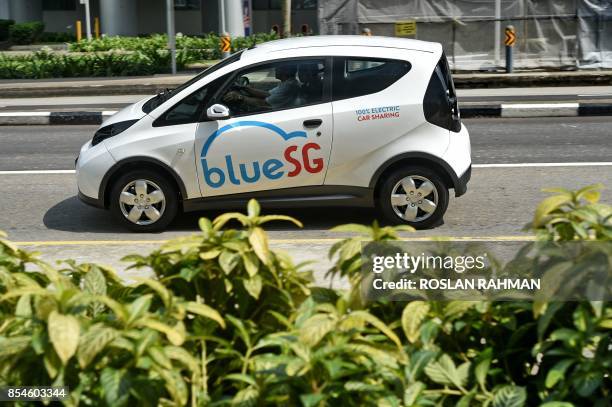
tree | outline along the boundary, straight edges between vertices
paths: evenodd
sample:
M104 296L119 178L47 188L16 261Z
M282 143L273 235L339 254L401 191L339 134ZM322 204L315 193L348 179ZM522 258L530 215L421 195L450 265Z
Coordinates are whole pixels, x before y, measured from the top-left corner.
M282 35L283 39L291 36L291 0L283 0L282 5L283 22Z

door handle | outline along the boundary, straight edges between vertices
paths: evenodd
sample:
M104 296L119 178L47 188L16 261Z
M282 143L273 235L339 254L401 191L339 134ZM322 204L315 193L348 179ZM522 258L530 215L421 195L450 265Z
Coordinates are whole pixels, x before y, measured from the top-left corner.
M308 119L310 120L306 120L303 122L303 126L307 128L311 128L318 127L322 124L322 120L320 119Z

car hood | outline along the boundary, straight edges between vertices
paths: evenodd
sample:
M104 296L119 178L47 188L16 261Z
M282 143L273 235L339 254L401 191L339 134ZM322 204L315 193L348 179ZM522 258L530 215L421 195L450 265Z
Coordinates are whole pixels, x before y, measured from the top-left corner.
M143 105L154 96L147 96L141 100L125 107L124 108L108 118L109 119L104 120L100 127L101 128L111 124L129 120L138 120L146 115L142 109Z

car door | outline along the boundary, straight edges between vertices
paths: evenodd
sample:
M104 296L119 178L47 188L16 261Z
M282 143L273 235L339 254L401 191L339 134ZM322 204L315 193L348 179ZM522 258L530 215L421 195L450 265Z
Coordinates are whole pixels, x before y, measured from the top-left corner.
M329 64L326 58L315 58L311 57L279 60L247 67L237 72L214 99L214 103L229 107L230 117L222 120L207 120L199 123L196 133L196 164L202 196L206 197L290 188L323 185L332 145L333 127L329 85Z

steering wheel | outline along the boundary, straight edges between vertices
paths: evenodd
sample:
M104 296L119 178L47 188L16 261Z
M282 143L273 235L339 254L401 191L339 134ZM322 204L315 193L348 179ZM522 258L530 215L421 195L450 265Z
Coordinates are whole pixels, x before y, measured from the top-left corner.
M236 91L245 96L249 96L248 92L245 88L249 85L250 81L247 77L241 76L243 77L238 77L230 87L232 91Z

